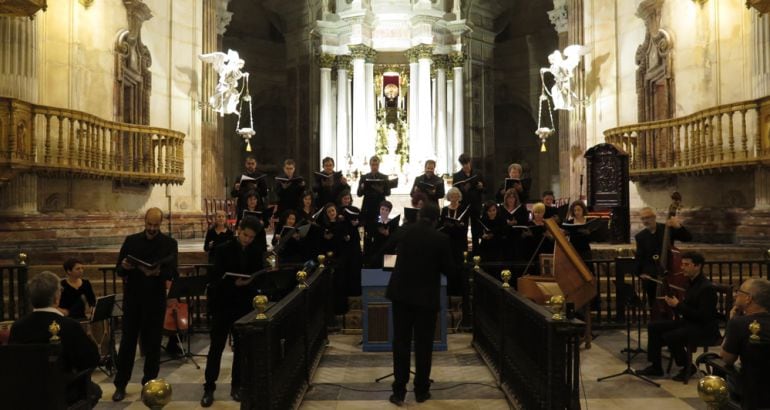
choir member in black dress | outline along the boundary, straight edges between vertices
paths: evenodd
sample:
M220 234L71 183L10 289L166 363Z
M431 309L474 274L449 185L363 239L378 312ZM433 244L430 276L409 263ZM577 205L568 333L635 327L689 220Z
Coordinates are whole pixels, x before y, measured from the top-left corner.
M317 210L313 203L313 193L310 191L303 191L301 198L301 206L297 209L298 224L309 223L314 222L314 217L316 214Z
M177 274L177 260L178 246L176 241L159 231L163 217L162 211L157 208L150 208L145 215L145 231L128 236L121 247L115 272L124 279L122 333L117 363L117 372L114 379L115 391L112 397L113 401L122 401L126 394L126 386L131 377L134 364L137 343L140 339L145 359L142 381L144 383L158 377L163 323L166 305L166 280L172 280ZM128 257L128 255L153 265L149 267L134 264Z
M350 190L346 179L340 171L334 172L334 161L331 157L325 157L322 161L323 168L321 172L315 172L316 181L313 190L316 196L316 206L319 208L323 207L328 203L334 203L344 190Z
M237 213L240 214L242 209L246 207L246 195L251 191L256 191L261 203L266 203L268 192L266 181L266 175L262 174L257 171L257 162L256 158L252 156L248 156L245 161L245 169L243 173L235 178L234 186L231 192L231 196L237 199ZM241 181L245 175L248 179Z
M592 253L590 245L590 231L587 226L587 209L584 203L579 200L571 202L569 209L568 218L565 224L574 225L567 230L570 242L581 257L585 261L592 259Z
M344 191L338 200L338 219L341 224L341 229L343 233L342 240L337 259L338 269L346 279L347 296L361 296L361 269L363 261L359 228L361 224L359 208L352 205L352 196L350 192Z
M304 179L295 175L296 165L294 159L285 159L283 167L283 174L276 177L274 190L278 199L276 214L280 215L285 211L290 209L297 210L301 207L301 198L306 186Z
M503 260L519 262L523 260L526 262L526 253L522 239L522 234L529 221L529 214L525 206L520 203L518 199L518 195L515 189L512 188L505 192L502 204L500 204L499 211L500 215L505 219L507 227L504 237L505 245L504 243Z
M83 319L87 317L88 307L93 307L96 302L96 298L93 289L89 280L83 277L85 267L82 261L74 258L69 258L64 262L63 267L67 277L61 281L61 285L62 289L58 307L61 312L66 316L77 319Z
M523 169L520 164L514 163L508 166L508 174L507 178L517 180L519 180L514 183L512 188L516 190L520 203L525 204L529 198L529 194L531 186L531 178L523 178ZM502 202L506 191L506 181L504 180L496 195L496 199L498 202Z
M528 261L532 261L530 266L538 266L540 254L553 254L554 246L553 236L547 230L545 226L545 206L541 201L532 206L532 219L528 225L530 229L524 233L527 252L527 257Z
M204 242L204 251L208 253L209 257L209 263L213 263L213 258L212 249L217 246L227 241L232 238L234 234L228 225L225 210L217 210L215 213L215 217L214 222L207 231Z
M561 222L558 218L558 210L559 208L555 206L555 197L553 191L547 190L542 193L542 202L545 206L545 213L544 218L546 219L554 217L557 217L557 222Z
M376 156L372 156L369 162L370 168L370 173L364 174L360 180L357 192L357 197L363 197L361 209L361 220L364 225L376 222L379 214L379 204L392 194L387 175L379 172L380 159Z
M484 205L481 218L482 232L478 255L482 261L492 262L504 260L503 253L505 243L506 221L499 211L498 205L493 200Z
M202 407L212 406L217 381L220 371L221 357L228 340L228 334L232 337L233 358L231 376L231 397L236 401L240 401L240 363L240 339L237 333L232 331L232 326L235 321L252 311L252 299L256 295L255 282L248 279L225 276L227 272L241 274L251 274L263 269L266 246L265 232L261 223L255 218L245 217L238 226L236 237L216 248L214 267L208 273L211 316L210 346L207 356L205 375L204 393L200 403Z
M333 203L328 203L323 207L323 211L317 219L321 231L320 246L321 253L326 254L333 251L334 257L331 263L335 266L332 283L332 291L330 296L332 300L332 308L335 315L343 314L347 312L347 284L345 276L337 267L339 263L338 258L342 248L345 234L345 230L343 224L338 217L339 216L337 206Z
M279 223L276 226L275 234L272 240L273 249L278 259L279 263L297 263L302 262L313 257L314 255L306 255L304 239L297 230L291 228L299 228L297 224L298 220L296 211L289 209L281 216Z
M400 216L392 219L390 216L393 206L391 202L385 200L380 203L379 211L379 215L376 222L368 223L365 228L364 251L364 262L368 268L381 268L383 265L382 255L390 253L382 248L390 237L398 230L399 226Z
M463 265L463 253L468 250L467 239L469 213L469 209L460 206L462 195L459 189L453 187L449 189L446 195L447 205L442 208L440 215L440 229L449 236L453 261L457 267ZM454 295L458 295L462 294L462 283L448 283L448 293Z
M470 216L470 222L473 254L477 254L477 250L482 232L478 217L481 213L482 200L485 189L484 181L481 175L472 169L471 158L468 154L464 153L459 156L458 160L461 165L461 169L453 175L453 186L457 187L462 192L461 208L468 208L468 212Z
M269 225L270 217L259 197L256 191L251 191L245 196L246 200L244 208L237 214L236 225L238 227L245 214L251 217L256 218L265 226Z
M434 174L436 163L434 160L426 160L424 168L424 174L415 178L411 194L413 197L417 192L421 192L426 195L428 201L432 202L438 206L438 200L444 197L445 193L444 186L444 182L442 178Z

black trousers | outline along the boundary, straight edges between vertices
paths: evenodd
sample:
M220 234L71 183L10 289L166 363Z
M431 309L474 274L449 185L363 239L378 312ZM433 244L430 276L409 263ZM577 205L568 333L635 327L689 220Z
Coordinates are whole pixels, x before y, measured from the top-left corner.
M438 310L436 309L420 307L395 301L392 304L394 333L393 338L393 354L394 380L392 387L394 394L404 397L406 393L406 386L410 377L411 345L414 338L415 366L414 392L418 394L422 394L428 392L430 388L430 377L432 358L432 349Z
M652 322L648 325L648 360L654 366L661 368L661 351L664 344L668 346L671 353L677 365L681 367L685 366L686 357L685 348L688 342L688 333L683 320L664 320L660 321Z
M228 335L232 333L233 347L233 358L231 376L231 386L233 390L237 390L240 385L240 341L237 332L233 331L233 323L248 312L242 314L228 313L214 313L212 317L210 336L210 344L205 371L205 380L204 389L208 391L214 391L216 388L216 382L220 374L221 360L223 352L227 344Z
M142 384L157 377L159 372L163 323L165 312L165 298L133 294L127 294L124 299L122 325L122 334L116 366L117 370L113 385L119 388L124 388L130 380L135 360L137 341L141 341L141 349L145 356Z

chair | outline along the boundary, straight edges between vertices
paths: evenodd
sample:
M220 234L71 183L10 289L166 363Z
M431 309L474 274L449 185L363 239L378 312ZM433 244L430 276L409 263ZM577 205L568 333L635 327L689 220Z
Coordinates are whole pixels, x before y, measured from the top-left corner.
M3 389L2 402L4 408L21 410L28 409L65 409L69 410L90 409L90 405L86 398L91 368L75 375L66 374L63 370L61 355L61 344L11 344L0 347L0 362L5 370L0 373L0 385ZM71 404L67 405L68 391L74 392L75 397L70 397Z

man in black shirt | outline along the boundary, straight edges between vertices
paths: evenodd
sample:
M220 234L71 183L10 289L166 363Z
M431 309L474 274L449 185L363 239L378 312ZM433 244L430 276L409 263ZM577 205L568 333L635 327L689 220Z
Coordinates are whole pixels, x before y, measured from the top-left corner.
M243 173L235 178L235 183L230 195L237 199L237 211L238 216L246 206L246 195L251 191L256 191L259 198L259 203L266 204L268 192L265 175L257 172L257 162L256 158L252 156L248 156L245 161L245 169ZM244 175L251 179L242 181Z
M252 299L256 294L251 280L245 278L225 277L225 273L251 274L262 269L266 244L264 229L257 219L247 217L240 222L236 237L221 245L215 249L214 266L209 275L209 306L212 317L210 337L211 341L207 358L205 374L204 394L200 402L204 408L212 405L221 363L221 357L227 342L228 334L232 335L234 356L232 364L231 395L235 401L240 401L240 341L237 333L232 331L232 324L252 310Z
M379 172L380 159L376 156L372 156L369 162L370 166L370 172L362 176L360 180L357 192L358 197L363 197L361 212L361 220L365 226L377 222L380 209L380 204L392 193L388 181L388 176Z
M740 396L742 407L750 409L770 407L770 391L762 381L770 371L770 281L763 278L749 278L735 292L734 305L730 313L730 319L727 325L721 355L726 364L733 366L739 357L741 364L737 386L734 380L728 378L728 382L732 388L740 387L740 391L734 392ZM750 326L755 322L759 325L759 330L753 339Z
M386 249L395 243L397 259L386 292L386 297L392 301L393 321L393 360L394 372L393 393L389 399L392 403L400 405L404 402L409 375L412 335L414 335L415 369L414 390L417 402L424 402L430 398L430 379L432 350L437 314L440 307L440 277L442 273L453 280L454 272L449 237L434 228L439 216L438 207L429 202L420 209L418 221L399 230L386 244Z
M278 208L277 215L282 215L288 210L297 210L301 209L301 200L304 189L305 190L306 184L304 180L298 179L295 173L296 169L296 165L294 159L285 159L283 169L284 174L276 177L274 190L278 198Z
M422 192L428 199L428 201L433 203L438 206L438 199L445 197L444 182L442 178L434 173L436 164L435 160L426 160L424 168L424 174L415 178L411 194L413 199L417 193Z
M464 153L459 156L458 160L462 168L453 175L453 186L459 188L462 194L462 198L460 202L460 209L466 209L470 219L472 242L472 250L474 255L477 254L482 232L480 221L481 206L485 189L483 177L472 169L471 157L468 154Z
M648 323L648 360L652 365L637 373L647 376L662 376L661 355L662 344L666 343L677 365L682 367L681 371L672 380L682 381L695 373L695 367L690 363L686 363L685 346L697 346L717 342L720 336L716 310L717 298L716 291L712 284L701 272L704 259L702 255L696 252L685 252L682 256L681 267L685 276L689 279L690 283L683 300L678 300L677 296L664 296L665 303L682 319L676 320L661 320Z
M127 384L130 379L134 364L137 340L141 340L142 350L145 356L142 384L158 376L160 360L161 335L166 304L165 282L174 278L177 274L177 258L178 248L177 241L159 231L164 216L159 208L150 208L145 215L145 231L127 236L120 250L116 270L117 274L124 278L124 287L122 333L117 363L117 371L114 381L116 389L112 397L113 401L122 401L125 397Z

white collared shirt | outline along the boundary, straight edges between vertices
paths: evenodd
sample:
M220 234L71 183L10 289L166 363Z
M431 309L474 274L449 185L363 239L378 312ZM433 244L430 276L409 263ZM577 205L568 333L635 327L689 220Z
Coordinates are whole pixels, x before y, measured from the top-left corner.
M63 317L64 315L61 311L54 307L47 307L43 308L37 308L33 309L33 312L44 312L55 313Z

